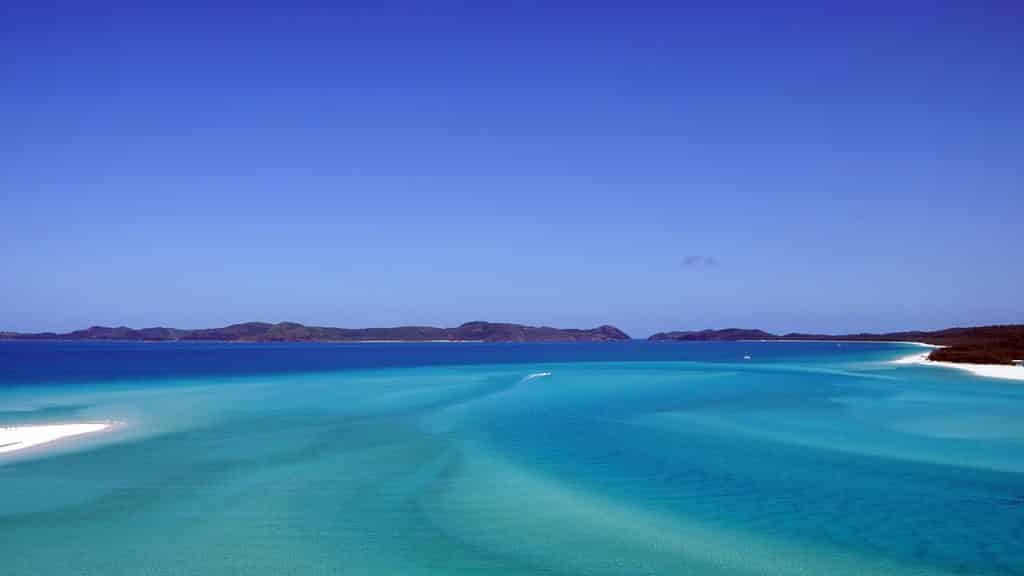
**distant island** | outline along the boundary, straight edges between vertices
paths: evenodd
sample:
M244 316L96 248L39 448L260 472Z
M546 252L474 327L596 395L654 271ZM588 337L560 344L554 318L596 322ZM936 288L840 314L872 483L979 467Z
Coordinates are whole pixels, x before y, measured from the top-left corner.
M779 335L756 329L737 329L662 332L652 335L648 340L661 341L729 341L752 340L792 340L917 342L941 346L929 353L928 360L962 363L991 364L1011 364L1013 360L1024 359L1024 325L997 325L993 326L954 328L936 331L912 331L881 333L863 333L839 335L796 333Z
M36 333L0 332L0 340L83 340L160 342L169 341L267 342L421 342L440 341L463 342L607 342L631 340L626 333L611 325L588 329L560 328L480 321L473 321L451 328L424 326L408 326L373 328L345 328L310 326L292 322L247 322L219 328L185 329L158 327L139 329L97 326L65 333L46 332ZM662 332L648 337L652 341L745 341L749 340L780 341L848 341L917 342L939 346L928 355L929 360L960 363L991 364L1009 364L1024 357L1024 325L997 325L991 326L953 328L935 331L909 331L884 333L828 334L795 333L775 334L763 330L734 328Z
M0 339L17 340L107 340L156 342L167 341L277 342L356 342L389 341L416 342L442 341L519 342L596 342L630 340L629 336L614 326L606 325L591 329L565 329L543 326L537 327L517 324L474 321L452 328L421 326L406 326L383 328L363 328L357 329L309 326L291 322L270 323L254 322L235 324L220 328L198 329L182 329L159 327L136 329L125 327L110 327L96 326L66 333L43 332L34 333L0 332Z

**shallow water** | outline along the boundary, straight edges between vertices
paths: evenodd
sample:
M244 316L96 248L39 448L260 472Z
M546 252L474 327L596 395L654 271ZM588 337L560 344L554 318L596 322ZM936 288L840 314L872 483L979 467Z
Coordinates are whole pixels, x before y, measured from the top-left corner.
M744 343L257 345L0 342L0 425L114 420L115 431L67 440L59 445L0 456L0 574L1024 574L1024 386L940 368L886 364L917 349L902 344Z

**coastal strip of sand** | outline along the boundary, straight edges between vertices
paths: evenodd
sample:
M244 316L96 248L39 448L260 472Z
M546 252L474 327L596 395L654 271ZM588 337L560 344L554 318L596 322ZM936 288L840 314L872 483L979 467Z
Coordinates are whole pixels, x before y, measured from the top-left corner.
M111 428L112 424L108 423L64 423L58 424L23 425L8 427L0 427L0 454L18 451L37 446L54 442L66 438L103 431Z
M978 376L1024 381L1024 367L1013 365L985 364L959 363L928 360L928 353L920 353L900 358L892 361L893 364L932 366L954 368L967 371Z

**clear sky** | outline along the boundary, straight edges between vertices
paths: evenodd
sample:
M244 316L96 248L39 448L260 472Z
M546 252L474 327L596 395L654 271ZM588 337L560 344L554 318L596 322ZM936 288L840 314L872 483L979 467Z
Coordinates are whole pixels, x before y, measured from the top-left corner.
M1020 2L442 2L56 2L9 0L0 9L0 330L64 330L93 325L207 327L251 319L358 327L403 324L453 325L477 319L571 326L612 323L639 337L659 330L733 326L824 331L881 330L1024 321L1024 5Z

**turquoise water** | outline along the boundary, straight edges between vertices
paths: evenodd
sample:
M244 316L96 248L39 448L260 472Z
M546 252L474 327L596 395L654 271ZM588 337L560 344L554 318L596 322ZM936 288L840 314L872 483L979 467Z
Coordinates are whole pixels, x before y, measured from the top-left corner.
M0 424L110 420L118 423L114 431L67 441L55 447L0 457L0 574L546 574L1024 574L1024 386L946 369L887 364L918 349L903 345L794 343L483 345L288 345L0 343Z

